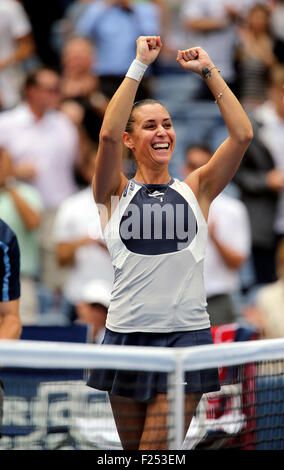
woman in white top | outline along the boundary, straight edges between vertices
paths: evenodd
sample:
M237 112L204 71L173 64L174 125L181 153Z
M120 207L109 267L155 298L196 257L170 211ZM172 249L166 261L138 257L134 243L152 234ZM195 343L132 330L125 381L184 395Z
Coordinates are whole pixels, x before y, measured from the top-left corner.
M207 164L189 175L184 182L171 178L168 167L174 151L176 135L169 114L162 104L149 100L133 105L138 86L146 69L159 55L162 45L160 37L138 37L136 58L131 65L125 78L110 102L106 112L100 135L100 141L93 184L95 200L99 204L105 236L114 268L115 277L103 344L115 344L153 346L182 347L212 343L212 339L203 283L203 263L205 252L207 232L206 220L211 202L232 178L252 137L252 129L249 121L241 106L204 50L198 47L178 52L177 61L184 69L201 75L217 101L228 129L228 136ZM124 449L165 449L167 433L166 419L168 406L166 398L167 387L165 375L156 373L97 370L92 372L87 385L108 391L119 435ZM192 417L203 393L219 389L218 372L214 370L185 374L185 433L188 428ZM137 171L134 179L128 181L121 170L123 142L132 151L137 163Z

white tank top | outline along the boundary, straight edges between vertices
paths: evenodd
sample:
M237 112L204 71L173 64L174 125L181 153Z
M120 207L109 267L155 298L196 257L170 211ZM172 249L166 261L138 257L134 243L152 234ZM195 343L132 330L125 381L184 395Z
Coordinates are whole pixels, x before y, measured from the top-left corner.
M176 179L172 179L169 184L154 184L148 185L139 183L134 180L129 181L119 202L105 228L104 234L114 268L114 284L106 324L108 329L118 332L167 332L196 330L210 327L209 314L205 311L207 306L203 278L203 267L207 238L207 225L196 198L187 184Z

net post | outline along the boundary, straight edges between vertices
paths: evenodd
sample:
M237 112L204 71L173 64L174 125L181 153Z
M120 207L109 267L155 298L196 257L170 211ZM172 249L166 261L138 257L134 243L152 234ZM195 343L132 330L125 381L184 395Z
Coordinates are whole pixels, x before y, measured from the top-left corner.
M181 357L177 355L176 365L174 370L168 373L168 446L168 450L179 450L182 446L184 438L184 374Z

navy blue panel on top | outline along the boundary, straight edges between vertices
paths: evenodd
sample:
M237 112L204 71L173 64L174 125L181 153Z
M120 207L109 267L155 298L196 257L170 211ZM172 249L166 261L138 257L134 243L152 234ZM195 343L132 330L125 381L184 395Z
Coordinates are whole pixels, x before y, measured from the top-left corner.
M120 221L120 236L122 241L128 250L137 254L154 255L169 253L179 251L187 247L192 241L196 235L198 230L196 218L191 208L186 200L176 191L172 189L169 185L148 184L146 185L141 185L141 189L137 192L126 209Z

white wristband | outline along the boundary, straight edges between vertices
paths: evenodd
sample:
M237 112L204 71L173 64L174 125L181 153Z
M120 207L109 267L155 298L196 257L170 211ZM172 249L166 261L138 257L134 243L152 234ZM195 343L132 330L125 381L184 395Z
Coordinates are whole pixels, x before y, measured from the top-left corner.
M133 79L139 82L142 80L144 74L148 67L147 65L141 62L137 59L134 59L129 68L126 74L126 77Z

